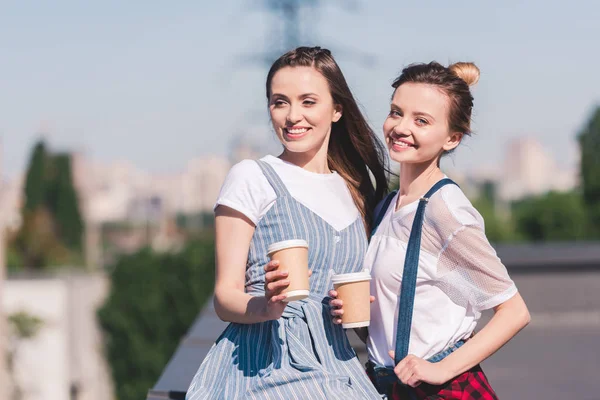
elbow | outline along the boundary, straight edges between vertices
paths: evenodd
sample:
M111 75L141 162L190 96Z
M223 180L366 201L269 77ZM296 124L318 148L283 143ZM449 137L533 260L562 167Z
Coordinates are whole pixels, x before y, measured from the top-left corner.
M213 299L213 306L216 314L218 318L224 322L232 322L228 319L226 310L222 301L223 298L222 295L218 289L215 289L215 291Z
M519 294L498 306L495 310L495 312L501 312L505 317L507 322L517 330L517 333L531 323L531 316L526 304Z
M516 314L518 323L519 321L520 328L519 330L524 328L531 323L531 315L525 303L526 302L521 302L518 313Z
M522 317L522 326L523 328L530 324L531 320L531 315L529 311L525 305L525 307Z

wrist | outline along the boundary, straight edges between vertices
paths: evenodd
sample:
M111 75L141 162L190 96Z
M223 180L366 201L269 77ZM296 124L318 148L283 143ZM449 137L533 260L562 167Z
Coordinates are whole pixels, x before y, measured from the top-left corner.
M460 374L460 371L456 370L456 369L452 362L446 358L445 358L438 363L441 370L443 374L444 381L446 382L451 380Z
M259 315L260 320L261 318L261 322L264 322L269 321L274 319L272 315L271 316L271 311L269 306L269 302L266 296L263 296L259 299L261 299L261 305Z
M268 302L265 296L252 296L248 302L246 313L247 317L251 318L252 323L258 323L265 322L271 319L269 316Z

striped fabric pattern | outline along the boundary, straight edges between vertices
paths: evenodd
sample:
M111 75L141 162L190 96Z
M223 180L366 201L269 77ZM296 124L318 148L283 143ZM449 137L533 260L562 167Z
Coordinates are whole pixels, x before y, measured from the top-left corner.
M310 281L311 296L307 299L290 303L279 320L255 324L230 324L212 347L192 381L186 396L186 400L216 399L381 399L362 367L341 326L332 323L327 294L332 287L331 278L333 274L361 271L367 244L364 226L361 217L344 229L338 232L324 220L292 197L279 177L267 162L257 161L277 195L276 202L258 224L251 242L246 271L246 292L255 295L264 295L264 267L268 261L267 248L273 242L292 239L305 239L309 245L309 266L313 272Z

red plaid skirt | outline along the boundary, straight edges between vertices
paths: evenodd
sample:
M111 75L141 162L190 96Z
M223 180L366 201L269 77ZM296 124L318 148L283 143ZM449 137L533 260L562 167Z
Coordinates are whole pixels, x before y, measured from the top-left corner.
M432 385L423 383L413 389L416 395L419 400L497 400L499 399L491 387L479 364L468 371L441 385ZM397 381L387 388L379 388L372 369L368 368L367 372L371 380L382 394L387 394L389 400L409 400L411 398L408 392L409 388Z

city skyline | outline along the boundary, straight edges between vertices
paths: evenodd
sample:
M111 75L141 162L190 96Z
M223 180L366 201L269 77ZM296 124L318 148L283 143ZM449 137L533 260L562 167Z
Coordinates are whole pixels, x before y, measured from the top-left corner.
M170 6L110 1L94 5L80 5L59 1L39 7L34 14L23 4L6 5L0 20L0 42L7 53L1 71L5 77L0 104L4 111L0 124L5 175L13 179L26 168L31 149L41 130L49 131L48 142L53 148L83 152L102 162L125 160L154 173L170 173L184 170L187 160L207 155L225 156L232 140L239 134L274 149L278 143L271 133L264 96L265 67L239 63L240 56L263 51L272 17L238 1L232 11L224 4L199 5L189 1ZM467 2L447 8L415 4L398 7L392 1L382 1L377 4L358 2L358 14L340 10L339 4L314 10L304 22L319 43L336 53L336 48L367 49L379 59L372 68L355 63L341 52L337 59L372 126L379 135L391 93L390 81L409 62L436 60L445 63L462 60L474 60L482 70L481 82L475 87L474 134L450 161L453 168L463 171L499 167L502 163L500 151L512 139L531 136L541 142L561 168L572 168L577 158L576 136L600 98L600 77L594 72L600 55L589 51L600 31L594 16L600 12L600 5L591 2L574 5L555 2L504 3L498 6ZM367 29L367 20L376 21Z

